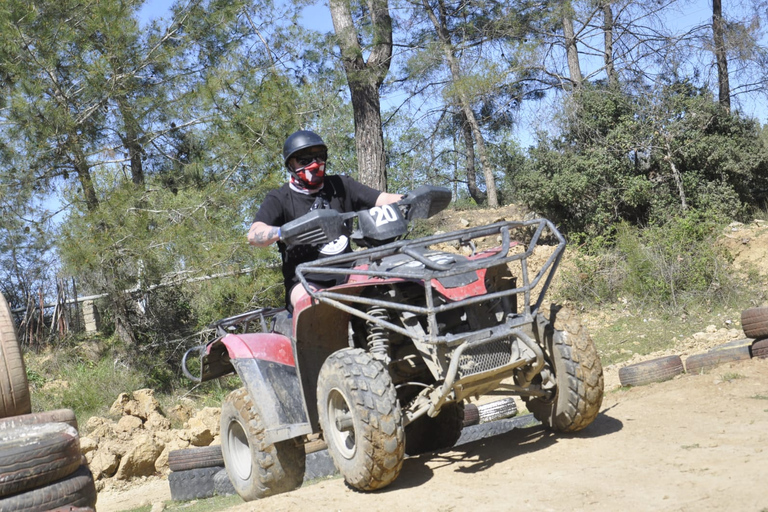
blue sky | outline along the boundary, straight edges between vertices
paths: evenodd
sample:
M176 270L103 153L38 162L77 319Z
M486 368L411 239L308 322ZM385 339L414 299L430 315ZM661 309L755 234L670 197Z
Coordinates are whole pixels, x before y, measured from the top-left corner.
M326 3L319 0L314 4L304 9L303 21L309 24L310 19L316 28L319 21L321 27L327 27L327 30L332 30L332 24L329 9ZM151 20L163 17L167 17L168 12L175 0L148 0L139 12L140 19L145 23Z
M694 26L711 23L712 9L711 0L694 0L679 8L684 10L670 21L682 32ZM332 30L332 24L326 0L316 0L313 4L305 9L302 24L317 29ZM747 115L756 117L761 123L766 123L768 119L764 98L760 97L749 98L740 96L732 99L735 108L739 108ZM174 3L174 0L148 0L139 13L141 18L144 22L161 17L167 17L170 6ZM521 112L521 117L528 117L528 119L520 119L520 126L528 130L543 116L548 117L538 107L531 105L533 112ZM740 8L734 5L725 5L725 15L729 16L728 8ZM584 60L583 65L588 63Z

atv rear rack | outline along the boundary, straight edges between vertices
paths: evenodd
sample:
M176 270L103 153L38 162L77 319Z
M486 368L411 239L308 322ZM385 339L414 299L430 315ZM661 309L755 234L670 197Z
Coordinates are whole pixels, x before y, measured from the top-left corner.
M374 306L426 316L429 328L426 336L419 336L422 343L456 346L467 341L478 341L489 336L496 336L491 329L467 333L439 335L436 314L482 302L497 300L512 296L523 295L522 311L503 322L504 330L514 329L532 322L542 303L566 246L565 238L547 218L526 221L508 221L410 240L397 241L382 246L324 258L299 265L296 274L313 299L329 305L408 337L414 337L414 333L384 319L372 316L353 305ZM341 288L312 290L305 275L311 273L317 273L347 276L348 283L345 287L354 288L354 282L348 282L352 276L368 276L386 281L403 280L424 283L425 306L401 303L339 292ZM513 288L451 301L435 305L434 285L464 276L476 277L478 270L509 264L514 265L513 274L523 282ZM531 280L528 261L546 231L557 240L557 247ZM501 247L475 254L473 240L499 235L503 238ZM456 244L473 247L473 254L469 257L428 249L436 244ZM527 245L511 241L511 233L515 230L533 232ZM383 268L383 258L404 254L404 264ZM526 250L510 254L511 248L522 244ZM531 300L538 285L535 301ZM359 268L367 264L367 269Z

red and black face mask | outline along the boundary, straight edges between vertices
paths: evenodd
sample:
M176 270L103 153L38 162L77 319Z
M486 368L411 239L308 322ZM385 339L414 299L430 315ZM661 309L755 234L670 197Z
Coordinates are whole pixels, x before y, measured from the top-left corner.
M325 173L325 162L323 161L313 160L311 163L292 172L294 176L304 187L312 189L318 188L323 184Z

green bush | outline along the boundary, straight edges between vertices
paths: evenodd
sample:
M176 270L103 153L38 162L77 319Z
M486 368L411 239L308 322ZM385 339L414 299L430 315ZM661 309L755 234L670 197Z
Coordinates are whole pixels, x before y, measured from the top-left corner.
M738 282L727 272L728 254L714 242L720 225L714 217L690 210L686 215L674 218L661 225L642 229L623 223L617 226L612 244L598 248L585 244L577 255L574 269L563 273L563 285L559 292L565 299L593 304L614 301L621 297L641 307L654 305L674 312L694 304L705 304L715 301L721 303L729 301L737 294Z
M646 225L659 226L672 216L686 215L689 208L742 220L755 209L762 208L768 198L768 150L761 140L760 126L754 121L739 114L724 111L707 91L698 89L686 82L668 84L652 94L635 94L594 84L588 85L568 97L568 106L559 118L559 134L551 136L543 133L536 145L531 148L522 166L506 166L507 175L518 201L556 223L566 233L606 234L617 223L625 221L637 226Z

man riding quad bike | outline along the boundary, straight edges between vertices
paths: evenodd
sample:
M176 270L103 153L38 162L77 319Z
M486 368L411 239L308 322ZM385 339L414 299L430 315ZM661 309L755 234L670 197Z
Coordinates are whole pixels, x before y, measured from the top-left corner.
M285 244L328 243L344 233L364 249L299 265L296 274L310 293L295 305L292 317L283 309L261 309L216 322L219 338L184 355L184 369L188 376L187 355L197 349L201 354L201 375L194 380L207 381L236 371L245 387L231 393L222 405L221 434L225 465L235 489L246 501L288 491L301 486L305 465L305 444L321 435L338 470L352 488L367 492L391 485L400 472L406 452L411 455L453 446L461 434L465 402L493 393L519 396L542 425L557 432L575 432L588 426L598 414L603 394L602 366L590 336L567 310L551 307L546 313L542 301L567 244L549 220L507 221L413 239L404 239L411 220L430 217L445 208L451 199L450 190L423 185L396 203L347 214L325 209L315 210L281 227ZM558 245L538 270L531 269L529 260L538 243L545 237ZM343 275L342 284L320 290L307 286L306 274ZM478 251L477 241L498 240L501 246Z

